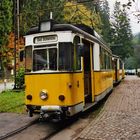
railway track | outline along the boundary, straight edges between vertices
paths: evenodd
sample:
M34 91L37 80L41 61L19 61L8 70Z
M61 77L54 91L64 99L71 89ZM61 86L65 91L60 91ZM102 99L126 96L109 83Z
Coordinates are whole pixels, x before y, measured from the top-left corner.
M39 120L37 119L31 122L26 125L23 126L15 130L10 132L3 136L0 136L0 140L6 139L15 135L23 131L34 124Z
M81 113L77 115L70 119L68 119L61 121L56 122L51 120L47 119L43 121L41 121L38 119L37 119L34 121L25 126L18 129L2 137L0 137L0 140L16 140L18 139L23 140L27 140L27 138L30 140L48 140L52 138L53 136L62 131L68 128L69 129L73 127L74 124L81 132L87 124L91 121L91 119L95 118L95 116L99 113L101 108L102 108L103 104L106 101L103 101L94 107L83 113ZM76 131L75 135L77 133Z
M52 136L64 129L71 124L72 124L78 119L74 118L71 118L73 119L66 120L62 122L62 121L55 122L53 121L48 120L42 121L38 120L40 119L33 121L35 122L31 122L31 123L12 132L7 134L7 135L0 137L0 140L15 140L19 139L22 140L26 140L27 138L31 140L44 140L48 139Z

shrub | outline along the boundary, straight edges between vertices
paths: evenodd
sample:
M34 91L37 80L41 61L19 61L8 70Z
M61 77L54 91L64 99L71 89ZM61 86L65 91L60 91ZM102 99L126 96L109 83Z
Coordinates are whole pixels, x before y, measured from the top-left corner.
M20 68L17 73L16 76L16 88L21 89L25 88L24 87L24 77L25 69L24 68Z

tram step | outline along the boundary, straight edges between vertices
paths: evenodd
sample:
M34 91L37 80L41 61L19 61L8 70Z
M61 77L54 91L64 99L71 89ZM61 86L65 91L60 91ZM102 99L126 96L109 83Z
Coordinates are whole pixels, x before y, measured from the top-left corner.
M93 102L95 103L86 103L84 107L83 111L85 111L94 106L97 102Z

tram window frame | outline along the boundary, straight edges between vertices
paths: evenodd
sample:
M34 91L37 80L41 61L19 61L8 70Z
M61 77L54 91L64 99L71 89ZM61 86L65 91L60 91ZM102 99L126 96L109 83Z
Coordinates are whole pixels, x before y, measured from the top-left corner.
M25 72L31 72L32 70L32 52L33 48L30 44L30 46L26 46L25 49ZM29 57L29 59L27 59L27 54ZM27 61L29 63L27 67ZM28 48L29 48L31 49L27 51ZM29 62L29 60L30 60L30 61ZM28 67L29 67L29 68L28 69Z
M63 71L73 71L73 52L74 54L73 46L72 42L59 42L59 57L58 62L59 60L58 66L58 70Z

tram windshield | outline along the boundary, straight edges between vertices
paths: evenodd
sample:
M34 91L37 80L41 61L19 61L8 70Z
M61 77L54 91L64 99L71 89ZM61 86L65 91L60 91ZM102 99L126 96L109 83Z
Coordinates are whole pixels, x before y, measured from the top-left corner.
M33 71L44 70L57 70L57 48L46 48L44 49L38 49L33 51Z
M31 72L32 68L32 46L26 46L25 51L25 66L26 72Z
M81 59L78 52L78 47L77 43L67 42L60 42L57 47L53 46L33 46L34 50L33 51L32 46L27 46L25 50L26 52L26 59L25 57L26 65L26 72L37 71L43 70L56 71L77 71L81 70Z

